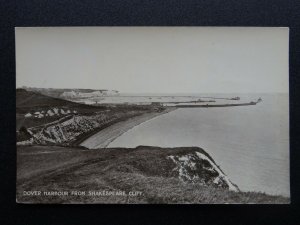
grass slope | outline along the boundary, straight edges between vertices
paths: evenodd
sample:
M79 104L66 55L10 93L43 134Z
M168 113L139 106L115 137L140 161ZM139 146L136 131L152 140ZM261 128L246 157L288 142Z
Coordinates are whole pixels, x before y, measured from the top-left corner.
M105 107L95 107L76 103L61 99L51 97L47 96L34 92L28 91L24 89L16 89L16 117L17 131L22 126L28 127L37 126L43 124L50 123L62 117L58 116L39 118L33 118L35 117L28 118L24 118L24 115L29 112L40 111L44 110L47 111L47 110L55 107L60 108L67 110L76 110L81 113L91 113L98 109L98 110L105 109Z
M41 125L45 124L50 123L64 117L64 115L57 115L40 118L30 117L25 119L25 114L29 113L33 114L34 112L41 111L46 111L54 108L63 109L64 111L71 110L71 111L76 110L76 114L83 115L93 115L96 113L106 113L107 109L111 115L118 113L127 113L139 111L147 111L152 110L150 106L145 106L113 105L106 105L96 106L77 103L61 99L48 96L38 93L30 91L23 89L16 89L16 122L17 126L16 129L19 130L22 126L27 128Z
M100 107L96 107L88 105L81 104L61 99L57 98L50 97L39 93L28 91L24 89L16 89L16 104L17 112L21 113L25 113L29 110L34 109L39 109L53 107L67 107L73 109L78 109L78 108L82 109L91 110L97 108L102 108Z
M267 203L289 203L289 199L279 196L272 196L261 193L249 192L235 192L210 186L205 186L198 183L186 183L180 180L174 171L174 165L171 160L167 160L166 156L173 155L180 155L197 151L209 156L201 149L196 147L168 148L164 148L141 146L133 149L127 148L122 148L91 150L80 148L45 146L17 146L17 201L21 203L172 203ZM91 196L87 195L83 196L70 195L66 196L24 196L24 191L34 191L32 190L47 191L90 191L140 191L143 195L133 196L125 196L107 195Z

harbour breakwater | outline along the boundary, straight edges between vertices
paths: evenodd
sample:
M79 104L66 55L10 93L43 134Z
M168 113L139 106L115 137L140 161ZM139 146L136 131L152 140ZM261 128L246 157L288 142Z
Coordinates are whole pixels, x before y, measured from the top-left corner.
M227 107L242 106L246 106L255 105L261 101L256 101L258 102L241 103L235 104L213 104L197 105L177 105L172 107L181 108L195 108L193 107L201 108L218 107Z

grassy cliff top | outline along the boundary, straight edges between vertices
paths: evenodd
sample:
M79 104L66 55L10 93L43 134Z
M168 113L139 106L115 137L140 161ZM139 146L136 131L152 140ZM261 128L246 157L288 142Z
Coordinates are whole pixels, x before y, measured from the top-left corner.
M225 186L221 186L217 187L209 182L210 176L215 176L215 173L208 173L213 170L209 165L200 160L199 162L193 161L192 163L203 166L195 170L201 179L186 181L180 177L181 170L177 171L179 165L170 160L170 155L178 159L182 159L197 152L202 154L212 161L210 157L203 149L196 147L166 148L143 146L135 148L115 148L92 150L81 148L50 146L18 146L17 151L17 201L23 203L145 203L165 203L169 204L178 203L188 204L217 203L289 203L289 198L278 196L273 196L262 193L250 192L231 191ZM24 196L22 192L31 190L50 191L85 191L86 195L80 196L69 195L65 196ZM88 191L108 191L115 192L121 190L126 192L137 191L143 194L136 196L118 196L114 195L102 196L92 196L88 195ZM203 179L208 179L207 185L203 183Z

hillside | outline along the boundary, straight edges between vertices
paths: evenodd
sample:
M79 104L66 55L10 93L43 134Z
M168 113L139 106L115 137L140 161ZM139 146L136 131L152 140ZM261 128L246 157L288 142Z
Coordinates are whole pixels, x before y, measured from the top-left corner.
M40 94L22 89L16 89L16 112L17 130L21 128L21 126L28 127L36 126L47 123L52 122L68 114L83 113L90 113L95 111L95 109L105 109L105 107L98 107L96 108L92 106L80 104L61 99L51 97Z
M50 146L17 146L17 202L24 203L169 203L257 203L289 203L289 199L284 197L267 195L262 193L248 192L242 192L230 180L217 164L203 149L196 147L164 148L145 146L140 146L136 148L115 148L92 150L82 148ZM30 194L30 191L40 191L40 193Z
M67 88L60 88L62 89L54 88L40 88L24 87L25 90L37 93L56 98L71 99L73 98L96 97L104 96L117 95L119 94L119 92L115 90L97 89L85 89L71 88L73 89Z
M93 109L93 106L86 105L80 104L65 100L57 98L51 97L38 93L30 91L28 91L24 89L16 89L16 105L17 113L21 113L28 112L25 110L32 109L40 109L49 107L64 107L79 108L77 107L88 109Z
M94 106L76 103L43 95L38 93L32 92L22 89L16 89L16 117L17 125L16 129L17 133L17 144L49 144L53 145L58 144L71 145L86 137L95 132L120 121L122 121L150 112L155 112L156 109L150 106L132 106L126 105Z

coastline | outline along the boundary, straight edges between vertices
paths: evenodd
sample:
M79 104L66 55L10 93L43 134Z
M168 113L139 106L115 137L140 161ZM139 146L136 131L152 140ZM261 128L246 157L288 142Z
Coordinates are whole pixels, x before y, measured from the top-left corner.
M140 146L133 148L108 148L97 151L78 147L62 146L48 146L34 145L30 146L17 146L18 167L16 185L16 203L36 204L47 203L79 204L86 203L92 204L96 203L105 204L211 204L226 204L230 203L249 204L290 204L290 198L278 195L272 195L254 191L250 192L240 191L236 185L230 181L226 174L219 168L214 160L204 149L197 147L186 147L164 148L153 146ZM100 194L107 191L121 191L126 193L121 195L113 194ZM129 195L133 191L139 191L140 195Z
M120 136L136 126L156 117L170 112L175 110L178 108L169 107L164 110L164 111L160 112L156 112L146 113L142 115L133 117L128 119L127 120L118 122L108 127L107 127L92 135L80 143L79 146L82 146L90 149L105 148L113 141Z

